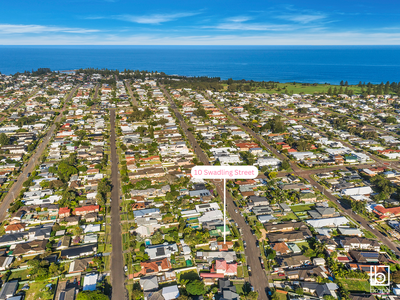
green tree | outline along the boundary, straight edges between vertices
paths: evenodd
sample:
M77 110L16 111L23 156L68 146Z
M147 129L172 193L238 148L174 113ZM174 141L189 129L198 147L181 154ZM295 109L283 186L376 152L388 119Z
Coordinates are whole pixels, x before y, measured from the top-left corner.
M391 277L392 281L397 284L400 284L400 271L395 271L397 272L392 272Z
M49 267L49 273L53 276L55 276L59 275L59 268L57 264L53 263L51 263Z
M163 242L163 238L162 234L158 231L156 233L155 232L151 238L152 244L161 244Z
M3 145L8 145L10 143L10 139L9 138L5 133L1 133L0 136L0 143L3 147Z
M286 170L290 169L290 164L288 160L284 160L281 165L282 169Z
M67 162L66 161L62 161L58 166L58 175L61 181L62 180L64 182L68 182L72 174L78 174L78 169L71 165Z
M385 118L385 122L390 124L394 124L397 123L397 119L396 118L392 116L389 116ZM1 136L0 139L1 141Z
M111 182L107 178L103 178L99 183L98 185L97 192L97 196L96 198L99 204L99 205L104 206L106 201L107 193L109 193L111 190Z
M77 226L73 228L73 233L75 236L79 236L83 233L83 229L79 226Z
M198 280L194 280L187 284L186 287L187 292L191 295L203 295L206 293L206 289L204 284L202 281Z
M276 178L278 174L276 171L271 171L268 175L269 178L272 179Z
M258 292L252 291L246 296L246 299L253 300L257 300L258 298Z
M143 299L143 291L142 293L140 285L137 281L133 286L131 294L131 298L132 300L136 300Z
M301 288L297 288L295 291L295 293L299 295L303 295L304 293L303 289Z
M76 300L109 300L109 297L99 291L82 291L77 294Z

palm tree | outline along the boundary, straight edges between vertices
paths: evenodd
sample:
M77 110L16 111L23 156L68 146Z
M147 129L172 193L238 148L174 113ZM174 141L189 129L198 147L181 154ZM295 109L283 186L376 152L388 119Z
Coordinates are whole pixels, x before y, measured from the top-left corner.
M182 288L186 288L186 286L189 282L189 280L187 279L181 279L180 282L180 284Z

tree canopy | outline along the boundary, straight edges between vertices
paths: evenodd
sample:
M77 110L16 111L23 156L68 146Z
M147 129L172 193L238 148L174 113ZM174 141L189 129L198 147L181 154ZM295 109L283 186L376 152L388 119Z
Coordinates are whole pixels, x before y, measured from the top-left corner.
M109 297L99 291L83 291L78 293L76 300L109 300Z
M0 145L8 145L10 143L10 139L9 138L5 133L1 133L0 136Z
M186 291L191 295L203 295L206 293L206 289L204 284L202 281L198 280L193 280L195 281L192 281L186 285Z

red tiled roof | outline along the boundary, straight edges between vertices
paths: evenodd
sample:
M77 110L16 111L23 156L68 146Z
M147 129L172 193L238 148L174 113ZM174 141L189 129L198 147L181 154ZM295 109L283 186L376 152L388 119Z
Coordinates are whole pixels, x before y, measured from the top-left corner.
M243 185L254 184L256 183L256 181L252 179L247 179L249 180L241 181L235 181L235 184L239 185Z
M255 148L259 148L259 145L255 143L250 142L248 143L237 143L236 146L240 148L250 148L248 149Z
M201 278L224 278L224 274L222 273L207 273L203 272L199 274Z
M18 231L25 228L26 225L21 223L17 223L17 224L8 225L5 229L6 232L11 231Z
M378 205L374 207L374 211L378 214L385 215L396 215L400 214L400 207L398 207L386 208L380 205Z
M71 212L69 211L71 210L67 207L61 207L58 212L59 214L63 214Z
M90 205L86 206L80 207L75 208L75 212L76 212L79 211L77 212L92 211L99 210L99 205Z

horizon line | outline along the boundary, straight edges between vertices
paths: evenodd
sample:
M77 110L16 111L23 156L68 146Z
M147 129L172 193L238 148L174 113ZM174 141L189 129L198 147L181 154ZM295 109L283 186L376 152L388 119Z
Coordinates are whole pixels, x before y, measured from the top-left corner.
M246 47L250 46L259 47L282 46L290 47L291 46L306 46L321 47L328 46L330 47L335 46L339 47L344 46L370 46L374 47L385 46L400 46L400 44L323 44L319 45L311 44L272 44L268 45L252 44L245 45L241 44L223 44L219 45L213 44L196 45L190 44L156 44L158 45L152 44L129 44L131 45L123 44L28 44L24 45L20 44L0 44L0 46L17 46L21 47L30 46L128 46L151 46L155 47L162 46L189 46L193 47L202 46L210 46L214 47L219 46L231 47L235 46Z

